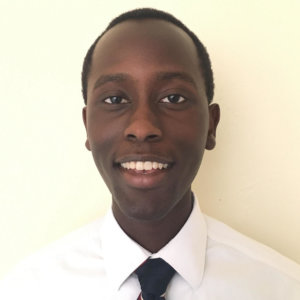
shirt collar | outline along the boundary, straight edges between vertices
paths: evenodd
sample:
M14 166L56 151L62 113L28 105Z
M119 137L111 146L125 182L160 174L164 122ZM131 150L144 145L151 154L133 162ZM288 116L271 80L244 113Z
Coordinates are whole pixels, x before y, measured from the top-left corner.
M166 245L156 253L152 254L138 244L125 234L115 219L110 209L106 216L101 232L104 263L108 278L112 288L115 290L119 289L122 284L134 271L141 264L149 257L156 258L160 257L170 264L177 272L181 276L194 288L198 287L202 280L204 270L206 250L207 230L206 224L198 203L197 199L195 199L193 209L187 221L175 237Z
M192 212L189 218L177 235L165 246L158 252L152 256L153 258L160 257L170 264L177 272L180 275L194 288L198 287L201 283L204 271L206 251L207 231L206 223L204 217L201 212L197 199L195 199Z

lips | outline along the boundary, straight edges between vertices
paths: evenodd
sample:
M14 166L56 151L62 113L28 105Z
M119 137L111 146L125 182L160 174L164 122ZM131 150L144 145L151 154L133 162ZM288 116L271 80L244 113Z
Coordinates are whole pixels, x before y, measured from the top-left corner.
M130 155L118 160L118 165L121 172L123 178L128 185L135 188L149 189L161 186L166 178L167 174L170 170L174 163L169 159L158 157L150 156Z

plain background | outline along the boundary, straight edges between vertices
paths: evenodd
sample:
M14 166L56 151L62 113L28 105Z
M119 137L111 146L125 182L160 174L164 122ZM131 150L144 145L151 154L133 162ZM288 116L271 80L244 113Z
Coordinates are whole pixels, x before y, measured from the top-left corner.
M195 32L209 50L215 75L216 91L214 101L220 103L222 116L217 137L217 147L214 151L206 152L203 164L193 186L204 212L226 223L245 234L272 247L281 253L300 263L300 186L299 182L300 148L300 95L299 91L300 69L299 1L254 0L166 1L124 1L26 0L0 0L0 79L1 89L0 222L0 276L4 274L24 257L86 223L102 215L110 205L110 196L95 167L91 155L84 147L85 132L81 117L83 102L81 95L80 75L83 58L89 46L104 29L110 20L122 12L139 7L153 7L168 11L176 16Z

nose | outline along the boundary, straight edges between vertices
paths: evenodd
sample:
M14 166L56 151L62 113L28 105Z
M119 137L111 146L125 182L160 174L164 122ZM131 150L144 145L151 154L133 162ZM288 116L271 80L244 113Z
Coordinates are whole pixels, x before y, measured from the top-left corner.
M162 136L162 132L160 127L158 117L156 113L152 111L150 107L145 106L136 109L130 117L129 122L124 132L125 137L128 141L137 142L155 142L160 140Z

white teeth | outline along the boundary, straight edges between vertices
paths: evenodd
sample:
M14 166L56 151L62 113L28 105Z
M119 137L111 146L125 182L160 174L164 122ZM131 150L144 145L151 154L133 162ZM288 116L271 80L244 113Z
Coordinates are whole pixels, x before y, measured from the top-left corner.
M131 161L129 162L121 163L122 168L129 169L135 169L140 171L144 170L148 171L154 169L160 169L160 170L168 168L168 164L158 163L159 162L143 161Z
M144 162L144 169L147 170L151 170L152 168L152 162L148 161Z
M136 169L139 170L143 170L143 162L139 161L137 162L136 163Z

